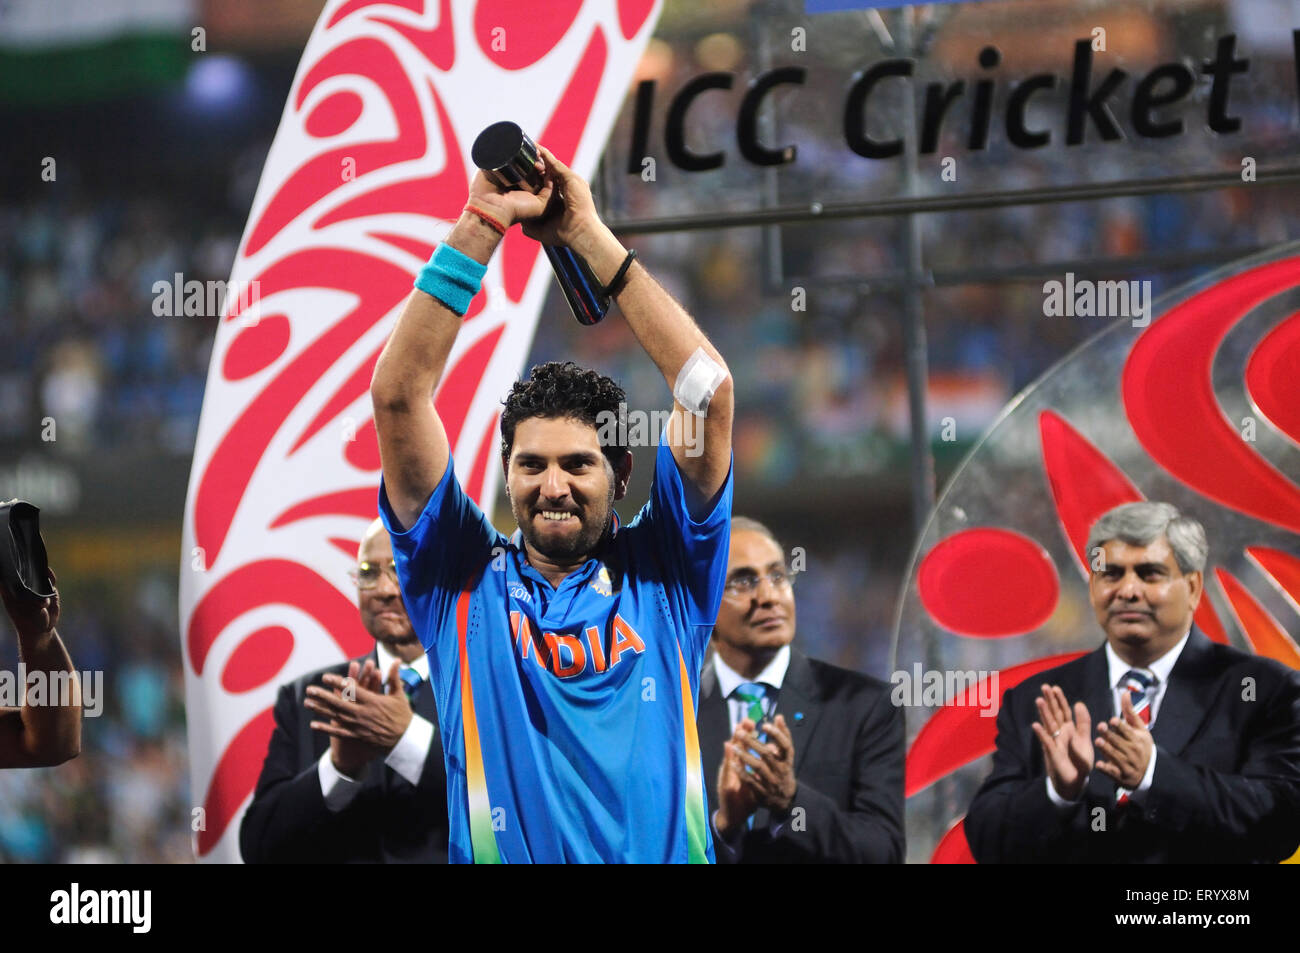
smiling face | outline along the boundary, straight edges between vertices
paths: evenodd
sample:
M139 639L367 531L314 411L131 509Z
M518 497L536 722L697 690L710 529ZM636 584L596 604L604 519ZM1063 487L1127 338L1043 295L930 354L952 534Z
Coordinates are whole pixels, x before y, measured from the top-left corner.
M530 549L559 565L579 562L593 551L611 523L614 501L624 496L631 467L630 454L622 471L617 473L601 450L596 427L570 417L548 418L533 417L518 422L506 471L507 492L514 516Z
M383 567L376 585L371 588L358 588L358 602L363 626L378 641L383 642L392 653L407 661L409 656L419 655L422 650L405 608L399 587L388 568L393 559L390 539L382 524L376 520L363 540L358 555L358 562Z
M723 660L733 669L745 675L756 663L759 670L778 650L792 641L795 633L795 605L792 588L789 584L775 585L769 577L774 573L786 573L782 550L773 539L755 530L732 530L727 577L728 587L722 599L714 632L716 647ZM737 584L743 582L757 580L757 587L746 593L736 592Z
M1191 626L1193 614L1202 594L1202 576L1200 572L1182 573L1166 538L1162 535L1150 544L1138 547L1115 539L1103 544L1104 568L1091 572L1089 590L1095 614L1115 652L1129 664L1144 667L1174 647Z

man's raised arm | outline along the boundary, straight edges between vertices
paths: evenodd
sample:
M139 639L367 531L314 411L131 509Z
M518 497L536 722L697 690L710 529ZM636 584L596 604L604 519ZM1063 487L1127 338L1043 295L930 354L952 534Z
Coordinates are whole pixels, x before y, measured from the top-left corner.
M685 483L692 517L703 516L724 484L730 468L734 399L732 379L722 357L684 308L638 263L633 260L614 289L614 297L639 343L663 374L676 399L667 437ZM624 266L628 252L597 215L588 185L547 150L539 147L557 194L552 204L557 207L541 222L525 223L525 233L544 242L566 244L587 261L597 280L607 287ZM693 414L682 404L683 395L695 404L694 411L704 404L703 414Z
M446 432L433 404L433 394L441 378L470 299L478 288L485 267L502 236L495 225L508 229L515 221L541 215L550 196L549 186L537 195L526 192L501 192L479 172L472 183L467 207L420 276L377 363L370 387L387 497L404 530L412 527L447 469L450 453Z

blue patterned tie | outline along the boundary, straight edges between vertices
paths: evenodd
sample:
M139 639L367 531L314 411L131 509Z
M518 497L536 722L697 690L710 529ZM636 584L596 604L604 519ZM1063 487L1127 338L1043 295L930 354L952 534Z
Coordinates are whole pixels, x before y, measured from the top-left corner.
M746 705L745 716L754 722L756 726L761 726L766 717L767 709L765 703L767 696L768 688L765 684L759 683L746 682L740 684L733 692L733 696L739 699ZM760 742L766 742L767 736L765 732L759 731L757 737Z
M746 707L744 715L758 726L762 724L766 716L766 707L764 703L767 697L768 687L761 683L744 682L740 684L732 693L734 697L742 701ZM756 736L759 742L763 743L767 741L767 732L759 731ZM745 820L747 829L752 829L754 821L753 814ZM746 764L744 771L753 773L753 768Z

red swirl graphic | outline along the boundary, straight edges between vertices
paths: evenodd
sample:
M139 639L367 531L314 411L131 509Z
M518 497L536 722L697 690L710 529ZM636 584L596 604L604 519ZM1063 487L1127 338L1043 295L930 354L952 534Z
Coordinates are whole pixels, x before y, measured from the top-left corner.
M326 29L330 29L352 14L363 9L373 7L400 7L416 13L422 12L425 0L348 0L335 12L326 25ZM448 22L448 12L444 4L443 22Z
M255 608L276 604L290 605L311 617L331 636L345 656L353 657L369 649L373 641L361 625L355 604L341 594L338 588L301 564L281 559L267 559L241 566L213 586L197 604L191 616L186 636L188 661L194 673L201 676L209 653L218 637L233 620Z
M956 821L941 839L931 857L931 864L974 864L975 860L969 846L964 830L964 816Z
M286 351L291 339L291 327L288 317L282 314L274 314L260 318L257 324L242 331L233 339L226 353L222 366L222 374L227 380L236 381L252 376L274 363Z
M284 626L268 626L249 634L231 654L223 669L221 682L223 689L234 694L252 690L272 680L280 671L291 655L294 647L294 638L292 632Z
M386 96L399 130L397 138L386 142L356 143L339 147L309 159L291 174L262 212L248 234L243 252L246 257L255 254L275 235L307 209L352 179L359 179L388 165L420 158L425 153L427 142L418 101L400 62L391 50L377 39L361 38L346 43L324 55L304 78L294 98L294 108L301 111L305 98L321 83L339 75L356 75L374 82Z
M1021 534L995 528L979 528L954 533L933 547L923 559L917 573L918 595L935 622L955 633L972 637L1001 638L1035 630L1048 619L1056 607L1059 589L1055 568L1048 554L1039 544ZM1008 599L1004 588L1006 579L1016 579L1016 598Z
M207 854L220 840L243 801L255 787L274 727L273 709L268 707L247 723L234 737L217 762L204 801L205 825L197 834L197 851L200 857Z
M320 495L303 500L290 507L273 519L269 525L273 530L301 520L319 516L336 515L350 515L370 521L377 517L377 490L372 485L360 488L340 491ZM355 547L349 555L355 556Z
M439 26L430 30L420 30L407 24L385 17L371 17L373 21L390 27L402 35L438 70L444 72L451 69L455 60L455 47L451 16L451 0L440 0Z
M562 41L582 7L582 0L547 0L547 4L521 3L517 0L480 0L475 9L474 22L475 36L480 50L495 64L505 70L521 70L539 61Z
M1300 489L1258 455L1220 410L1213 391L1211 372L1214 354L1226 334L1243 315L1263 301L1300 283L1300 259L1288 258L1235 275L1180 304L1146 330L1135 344L1123 371L1123 400L1133 431L1151 457L1174 477L1216 502L1273 525L1300 532Z
M996 735L996 715L1003 693L1042 671L1065 663L1085 653L1076 652L1035 659L997 672L997 703L988 715L978 701L982 694L988 696L990 679L983 680L937 710L917 735L908 753L905 771L905 797L911 796L957 768L993 751Z
M1245 376L1248 391L1262 414L1293 441L1300 445L1300 402L1295 399L1295 382L1300 379L1300 312L1280 323L1261 340L1249 358Z
M301 287L325 287L354 292L358 300L357 307L316 339L251 400L214 451L199 482L194 504L196 544L205 551L207 565L215 565L238 507L260 460L282 422L324 371L409 291L410 275L403 270L367 255L336 250L314 249L291 256L272 266L260 277L263 294L268 296L282 289Z
M1300 613L1300 559L1293 555L1271 547L1253 546L1246 549L1247 554L1278 587L1296 609Z
M618 14L620 31L625 39L629 39L638 32L653 9L655 0L618 0Z
M1142 500L1142 495L1132 483L1104 454L1085 439L1061 415L1045 410L1038 417L1043 466L1061 526L1086 574L1090 563L1089 555L1085 552L1088 532L1099 517L1114 506Z
M308 134L317 138L327 138L342 134L360 118L363 110L363 99L352 91L342 91L326 98L307 117L304 123L304 127Z
M430 176L411 179L373 190L341 204L317 219L314 225L319 229L344 220L388 213L419 211L439 219L454 221L460 214L469 183L464 163L460 156L460 147L449 117L437 92L430 88L441 134L447 153L447 162L442 171Z
M1221 567L1215 570L1216 578L1222 587L1243 632L1256 654L1271 658L1293 668L1300 669L1300 650L1273 616L1251 596L1247 589L1233 576Z

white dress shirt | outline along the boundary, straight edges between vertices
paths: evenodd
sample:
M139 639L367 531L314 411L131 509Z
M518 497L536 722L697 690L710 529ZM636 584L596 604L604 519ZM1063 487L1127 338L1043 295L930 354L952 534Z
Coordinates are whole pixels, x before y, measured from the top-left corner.
M775 695L781 688L790 661L790 645L782 647L764 669L753 679L745 678L725 663L715 650L713 659L719 690L727 701L730 723L730 732L734 733L736 728L747 715L748 703L733 696L733 692L743 683L763 683L769 688L763 700L765 715L770 719L775 707ZM729 841L719 833L711 815L710 823L713 828L715 851L725 851L731 859L738 857L738 848L746 827L737 825ZM769 833L775 837L784 824L784 820L774 820L769 826ZM717 779L707 779L707 783L715 784Z
M434 730L432 724L418 714L414 714L405 732L385 758L385 763L413 785L418 785L433 738ZM362 781L342 774L332 763L331 752L327 747L318 763L318 774L326 805L333 812L341 811L355 798L362 785ZM380 642L376 642L377 663L381 677L385 680L394 661L415 671L426 683L421 690L430 692L428 657L423 653L407 666Z
M754 679L747 679L728 666L715 651L714 658L715 672L720 692L727 701L730 718L730 730L732 734L747 714L749 704L733 696L733 692L743 683L763 683L772 690L764 697L764 714L770 718L775 705L775 693L780 691L789 664L790 648L788 644L781 648L765 668Z
M1154 727L1171 672L1188 640L1190 629L1174 647L1150 664L1145 670L1155 676L1155 683L1149 691L1149 702L1150 716L1148 728ZM1122 660L1107 640L1105 647L1108 666L1108 675L1112 689L1113 712L1115 717L1120 717L1122 710L1122 698L1126 691L1122 686L1126 674L1135 667ZM1131 791L1119 786L1119 793L1127 793L1132 801L1138 802L1152 784L1157 756L1154 745L1142 780L1137 788ZM1077 802L1065 799L1056 792L1049 776L1046 781L1048 797L1059 807L1067 807Z

